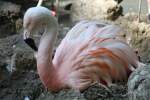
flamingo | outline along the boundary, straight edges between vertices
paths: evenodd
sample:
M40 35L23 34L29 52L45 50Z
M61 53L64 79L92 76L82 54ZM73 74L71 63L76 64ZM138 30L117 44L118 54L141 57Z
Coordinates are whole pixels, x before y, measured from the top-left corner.
M96 83L107 88L109 86L113 85L116 80L126 80L131 72L140 65L140 63L136 55L130 46L124 41L123 37L119 34L121 30L118 26L106 24L95 21L89 21L85 20L78 23L69 31L56 50L53 60L52 55L53 48L56 38L58 31L58 23L56 18L55 18L50 10L40 5L42 4L41 0L37 7L33 7L28 9L25 14L23 19L24 35L24 40L30 47L34 49L36 53L37 67L38 72L40 79L44 85L49 90L54 91L58 91L62 89L71 88L77 90L82 91L86 89L93 84ZM35 45L34 40L30 37L34 34L39 33L43 33L40 42L38 49Z

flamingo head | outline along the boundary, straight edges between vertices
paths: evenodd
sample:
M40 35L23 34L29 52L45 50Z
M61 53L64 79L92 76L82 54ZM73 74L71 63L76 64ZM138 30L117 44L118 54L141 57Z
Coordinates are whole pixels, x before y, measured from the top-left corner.
M23 22L24 34L23 32L24 40L33 50L37 51L37 48L35 44L33 39L31 38L33 35L34 34L41 34L45 33L50 26L53 26L53 23L57 21L56 20L53 15L53 12L46 8L41 6L37 6L39 7L33 7L28 9L25 14L24 17Z

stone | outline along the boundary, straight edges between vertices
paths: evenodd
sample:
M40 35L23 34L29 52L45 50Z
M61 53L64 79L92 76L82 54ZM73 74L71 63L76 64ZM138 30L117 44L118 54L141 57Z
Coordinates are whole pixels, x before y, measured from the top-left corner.
M150 64L143 67L140 67L133 72L129 78L128 83L128 93L129 97L128 95L129 100L149 100L150 96L150 84L149 86L150 80Z
M13 35L15 36L11 36L3 39L0 39L0 45L1 43L0 48L0 71L2 72L1 75L2 76L1 79L4 79L8 77L9 76L9 72L7 68L10 63L11 56L13 55L13 45L18 42L18 37L20 36L16 35Z
M103 20L107 19L110 20L114 20L118 18L118 16L122 15L122 8L118 3L117 1L113 0L74 0L73 3L71 11L71 16L73 23L74 21L87 20Z
M114 0L117 1L119 3L120 3L124 0Z
M86 100L83 95L84 94L80 94L80 92L71 90L66 91L64 90L62 91L58 92L60 93L45 92L40 95L39 98L35 99L38 100Z
M22 25L23 21L21 20L23 20L23 16L25 12L28 8L36 6L38 2L38 0L1 0L0 3L0 23L1 21L0 26L0 38L2 38L12 35L20 33L21 29L22 29ZM43 0L46 1L48 0Z
M16 23L17 20L21 15L20 16L21 12L21 6L19 6L19 5L8 2L0 1L1 6L0 7L0 23L1 21L0 26L0 38L1 38L12 35L16 34L18 29L17 30Z
M1 0L3 1L10 2L16 4L21 5L22 10L25 10L29 8L29 7L33 7L36 6L39 0ZM48 0L42 0L45 1L50 1Z
M146 19L146 15L142 15L141 18L142 18L141 22L137 22L137 19L134 17L138 15L136 14L130 13L132 14L126 14L125 16L121 17L114 22L119 26L122 27L123 31L124 29L124 33L128 39L128 41L132 48L135 48L133 49L138 50L138 52L141 57L141 61L145 63L149 63L150 61L150 43L149 45L150 37L150 26L147 21Z
M23 71L32 70L36 70L36 61L33 51L31 51L20 49L16 49L11 57L8 67L11 68L8 70L12 71L14 70L17 71Z
M41 82L37 73L32 71L24 71L22 72L16 72L12 74L11 75L11 76L4 80L0 81L0 100L25 100L25 97L28 97L29 99L30 100L34 100L43 92L44 88Z
M21 35L12 35L14 36L10 36L6 38L0 39L0 45L1 43L0 48L0 72L2 72L1 77L1 79L6 77L10 75L12 73L16 71L19 71L34 70L36 69L36 62L33 51L25 44L23 40Z
M97 84L95 84L91 86L87 89L85 91L81 92L74 90L71 89L67 90L62 90L56 93L50 92L50 91L48 92L46 91L41 94L36 100L128 100L127 97L127 88L125 84L127 83L125 82L120 83L122 82L118 83L116 86L112 86L108 88L110 89L108 90L105 88Z

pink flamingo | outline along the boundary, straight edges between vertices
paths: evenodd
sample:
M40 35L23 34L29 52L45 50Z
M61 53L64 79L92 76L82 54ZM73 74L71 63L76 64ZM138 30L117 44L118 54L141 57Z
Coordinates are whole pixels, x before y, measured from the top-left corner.
M52 53L53 47L58 31L58 24L56 18L52 16L52 12L46 8L41 6L39 6L28 9L24 16L24 38L28 45L37 51L37 67L38 73L43 84L50 90L54 91L58 91L64 88L72 88L81 91L87 89L91 85L95 83L99 83L101 85L105 87L112 85L114 80L123 80L127 79L129 75L133 70L139 66L139 62L136 55L132 49L123 41L119 35L120 30L117 26L104 24L103 23L99 23L95 21L81 21L71 29L62 41L58 47L55 54L54 59L52 59ZM38 49L36 47L33 40L28 36L39 32L43 32L40 43Z

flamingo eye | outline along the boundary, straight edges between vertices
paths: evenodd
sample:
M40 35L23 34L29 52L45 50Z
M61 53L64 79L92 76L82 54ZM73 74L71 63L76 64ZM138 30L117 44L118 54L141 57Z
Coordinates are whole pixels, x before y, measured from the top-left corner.
M41 29L39 32L40 35L43 35L44 31L44 29Z

